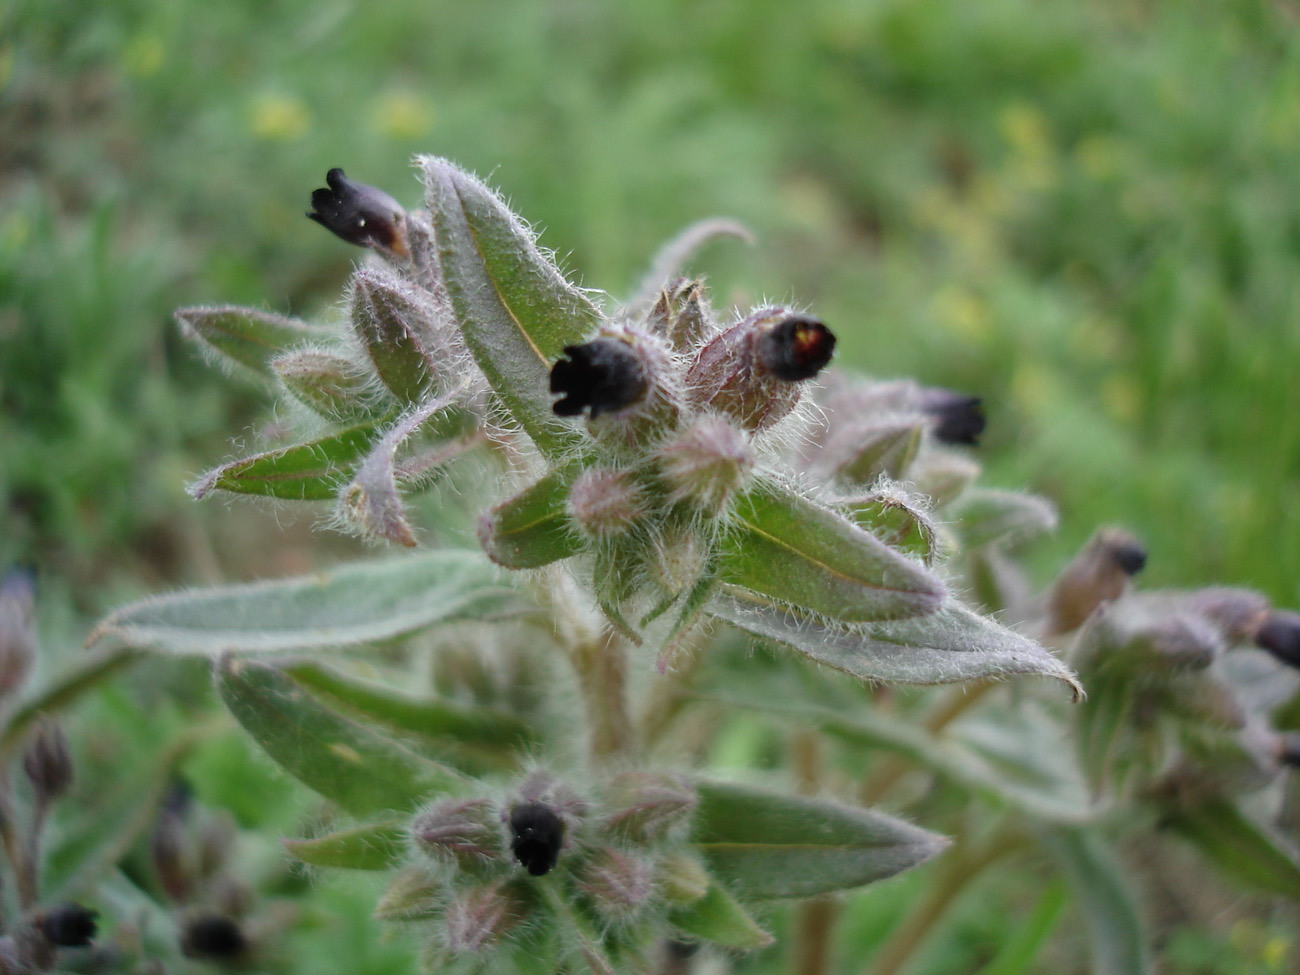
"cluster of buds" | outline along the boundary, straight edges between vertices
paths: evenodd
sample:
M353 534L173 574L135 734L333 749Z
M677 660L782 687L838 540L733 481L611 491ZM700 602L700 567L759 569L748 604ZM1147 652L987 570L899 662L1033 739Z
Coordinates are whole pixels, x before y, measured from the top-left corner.
M966 613L933 568L950 553L985 548L989 538L971 540L940 529L935 510L969 500L979 467L969 454L985 424L979 398L907 382L821 382L837 340L829 326L800 308L770 305L727 316L712 309L702 280L675 276L693 247L736 225L707 221L667 247L645 292L611 309L568 281L497 194L444 159L421 158L426 208L406 212L384 193L331 171L312 199L311 218L375 255L352 276L347 333L249 309L191 308L177 312L182 325L212 353L271 379L333 432L224 464L192 486L196 497L218 490L296 500L335 500L334 521L365 536L414 546L419 538L403 503L461 456L479 448L504 463L515 493L479 512L477 537L489 558L508 569L531 570L567 560L611 628L633 644L657 643L661 672L694 642L707 619L721 619L861 677L931 683L988 674L1045 673L1076 686L1068 670L1040 649ZM974 499L1013 524L1000 541L1055 519L1041 504L1009 495ZM933 667L909 668L867 659L876 639L963 654Z
M41 901L42 844L51 807L69 794L76 778L69 744L61 726L51 717L40 717L26 731L20 762L28 789L27 816L18 814L22 796L11 786L8 776L0 777L0 838L9 858L21 916L0 939L0 971L50 971L58 961L58 949L90 947L97 933L96 911L74 902L46 904ZM9 708L25 688L39 654L35 625L35 587L33 577L24 570L12 570L0 582L0 705Z
M709 881L693 855L685 850L686 831L697 803L693 788L675 774L638 771L616 775L587 797L541 770L529 774L506 798L442 798L429 805L412 818L408 832L419 862L398 875L378 908L379 917L433 923L445 960L497 950L516 951L537 928L621 929L627 933L654 927L639 923L703 896Z
M186 957L227 964L246 964L265 959L267 944L273 944L289 918L276 916L275 911L259 910L253 889L237 877L235 860L236 828L229 815L210 811L196 803L187 785L177 781L161 804L149 836L149 851L154 880L162 900L170 906L177 925L177 947Z
M1190 591L1135 591L1132 579L1146 563L1146 551L1132 535L1116 529L1101 529L1066 567L1045 597L1040 624L1045 639L1071 648L1071 661L1090 687L1091 697L1079 711L1081 762L1094 790L1116 792L1128 781L1136 791L1157 797L1162 804L1193 802L1208 791L1235 794L1264 785L1297 760L1293 736L1271 728L1271 713L1300 688L1300 680L1290 671L1298 662L1293 650L1300 645L1300 615L1272 609L1264 596L1246 589L1212 588Z

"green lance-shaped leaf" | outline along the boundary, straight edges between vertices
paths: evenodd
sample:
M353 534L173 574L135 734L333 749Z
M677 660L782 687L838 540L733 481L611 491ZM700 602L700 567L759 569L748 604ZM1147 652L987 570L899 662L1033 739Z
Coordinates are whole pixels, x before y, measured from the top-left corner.
M331 333L327 330L298 320L256 309L232 306L178 308L174 316L184 334L198 342L205 352L224 364L231 364L267 377L274 376L270 362L278 355L293 346L329 338Z
M436 368L428 343L435 331L433 319L438 312L430 297L393 272L383 268L364 268L356 271L351 284L351 318L354 331L382 383L404 407L419 403L431 389L436 378Z
M1060 827L1040 830L1039 835L1043 846L1061 870L1072 889L1085 915L1090 933L1089 940L1093 975L1144 975L1151 970L1142 924L1134 897L1113 859L1096 836L1083 830Z
M146 599L117 610L99 624L89 642L110 638L124 645L185 654L216 655L225 652L286 652L346 646L396 638L442 622L486 617L518 610L525 605L517 591L501 583L499 574L478 551L443 550L387 560L351 563L310 575L280 580L185 591Z
M925 615L938 610L944 598L944 585L924 568L889 547L842 516L773 481L761 481L737 499L730 528L719 544L718 579L844 622L869 622Z
M912 557L921 559L928 565L932 564L939 550L937 529L927 512L917 503L890 493L873 493L836 502L835 507L843 512L856 524L869 532L890 547Z
M214 490L303 501L332 499L349 477L352 469L378 436L375 426L367 422L317 440L269 451L228 463L209 472L189 487L193 498L201 499Z
M383 724L397 731L433 738L448 738L464 744L493 748L525 749L537 742L536 731L511 713L492 708L468 705L449 700L411 695L376 682L362 680L316 662L288 662L283 667L298 683L367 720Z
M286 390L296 399L325 419L359 422L369 417L369 396L364 377L352 361L334 353L309 348L291 350L275 357L270 364Z
M875 483L882 474L894 480L903 478L920 449L927 423L923 417L904 417L896 419L877 422L852 432L852 449L844 453L836 467L836 475L848 481L867 485Z
M741 951L749 951L767 947L773 943L773 938L745 910L736 899L717 883L713 881L703 897L689 904L672 908L669 914L669 922L682 933L725 947Z
M1078 772L1070 762L1060 762L1057 728L1035 713L999 716L996 722L962 722L948 734L939 735L875 709L864 709L856 702L849 711L802 703L788 703L780 688L772 687L770 693L760 684L742 697L730 691L709 695L705 700L729 707L739 707L783 718L799 728L813 727L858 749L887 750L955 785L996 804L1019 809L1041 819L1075 825L1097 820L1107 810L1089 802Z
M1136 702L1134 682L1121 675L1103 672L1099 674L1083 674L1091 691L1077 713L1076 740L1081 768L1095 797L1118 788L1123 778L1123 769L1119 760L1126 739L1131 732L1129 722Z
M267 754L288 773L354 815L364 816L385 810L409 809L431 795L456 791L466 781L458 772L421 757L393 740L347 718L323 704L275 666L226 655L217 663L216 686L228 709Z
M991 544L1016 545L1034 537L1056 530L1058 519L1056 508L1044 499L1033 495L1010 491L970 488L963 493L955 505L947 513L955 523L955 529L963 548L972 549Z
M831 801L786 795L734 784L703 782L698 783L699 803L690 839L704 855L712 874L744 896L756 898L804 897L863 885L892 876L933 857L948 844L945 838L884 814Z
M385 870L400 863L406 848L406 822L402 820L386 820L381 822L362 825L311 838L282 840L283 844L289 853L303 862L315 866L333 868L375 871Z
M713 597L707 611L749 633L789 647L825 665L866 680L920 684L954 683L983 678L1028 674L1048 676L1067 683L1077 700L1084 690L1071 670L1040 645L970 610L950 598L940 611L921 617L846 628L825 623L758 595L729 587Z
M569 517L567 501L572 481L578 472L575 467L552 472L518 494L487 511L480 518L478 537L485 551L494 562L511 569L537 568L576 554L582 549L581 540Z
M446 289L466 344L507 413L525 430L542 452L553 458L568 452L581 441L577 428L553 416L548 373L567 345L582 343L594 332L604 317L583 291L567 281L551 261L539 251L532 236L496 193L443 158L422 157L427 202L433 220Z
M1300 899L1300 857L1295 850L1244 815L1235 803L1226 798L1208 798L1171 805L1164 810L1162 822L1188 840L1225 875L1252 889Z

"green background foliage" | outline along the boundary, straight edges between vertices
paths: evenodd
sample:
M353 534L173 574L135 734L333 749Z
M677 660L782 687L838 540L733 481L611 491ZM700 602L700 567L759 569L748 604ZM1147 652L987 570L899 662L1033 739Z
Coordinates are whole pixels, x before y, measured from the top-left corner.
M308 567L324 547L350 551L355 543L305 533L284 511L192 504L183 485L228 454L230 433L252 442L265 404L250 387L207 370L177 338L170 311L184 303L241 302L299 315L327 314L356 254L302 218L309 192L333 165L412 204L420 197L408 160L416 151L446 155L498 184L582 283L626 296L656 244L690 221L715 214L738 218L759 234L757 249L719 242L702 256L719 305L770 297L810 305L838 332L840 364L883 377L903 375L984 395L989 416L986 483L1037 490L1061 505L1062 530L1034 551L1044 572L1106 521L1127 524L1151 549L1147 585L1242 584L1292 606L1300 595L1300 167L1300 48L1292 10L1282 3L836 0L611 4L594 0L358 3L12 0L0 17L0 560L39 566L48 631L74 640L78 624L131 594L202 579L244 579ZM1008 939L1005 914L972 902L941 932L926 971L965 971ZM1170 944L1171 971L1281 971L1274 936L1254 930L1259 952L1217 965L1191 934ZM919 894L920 874L858 900L842 931L872 945L897 899ZM209 755L188 771L217 800L247 768ZM368 901L332 884L314 904L364 918ZM390 970L391 952L367 934L351 971ZM999 880L1001 903L1024 904L1031 879ZM737 755L758 762L762 744L739 736ZM123 704L104 699L102 720L122 722Z

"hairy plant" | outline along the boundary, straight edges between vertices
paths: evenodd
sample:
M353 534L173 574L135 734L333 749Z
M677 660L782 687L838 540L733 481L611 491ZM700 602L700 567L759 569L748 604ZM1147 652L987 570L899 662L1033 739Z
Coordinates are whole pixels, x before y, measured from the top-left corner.
M1144 595L1132 591L1147 554L1136 538L1102 530L1045 594L1035 595L1012 558L1016 547L1056 525L1053 507L1039 498L978 487L979 400L902 380L886 383L829 374L833 329L803 309L769 305L721 315L710 304L703 281L678 276L691 252L710 237L744 232L726 220L689 228L656 259L644 292L621 304L572 284L497 194L446 160L423 157L424 209L405 211L392 197L332 169L307 215L371 254L347 285L344 319L315 325L250 308L191 307L176 313L181 326L217 360L275 384L300 421L299 433L200 478L193 494L221 492L324 504L329 522L366 538L421 550L300 578L163 595L116 611L93 637L131 651L160 650L213 657L216 686L229 711L277 765L328 800L329 827L285 842L290 855L317 868L384 870L392 875L375 912L411 927L435 970L668 972L695 942L732 952L768 947L763 901L798 899L795 964L810 975L829 966L830 895L881 880L939 855L932 886L872 960L877 973L900 970L954 896L986 867L1011 855L1048 856L1077 891L1093 922L1095 970L1139 972L1148 964L1127 885L1114 872L1107 846L1134 807L1159 815L1210 852L1219 865L1293 897L1300 878L1293 854L1236 806L1233 780L1274 781L1299 750L1267 723L1272 708L1292 689L1262 650L1232 656L1269 676L1272 696L1262 704L1244 674L1225 670L1225 649L1255 644L1293 662L1297 625L1253 594L1226 590ZM784 759L764 775L711 768L710 750L735 715L756 715ZM981 707L1008 677L1046 675L1069 695L1018 682L997 708ZM974 684L920 694L894 685Z

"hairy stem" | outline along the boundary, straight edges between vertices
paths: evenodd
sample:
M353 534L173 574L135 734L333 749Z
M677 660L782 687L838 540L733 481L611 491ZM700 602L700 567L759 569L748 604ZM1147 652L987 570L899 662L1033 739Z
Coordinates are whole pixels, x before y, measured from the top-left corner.
M607 627L596 637L580 641L573 647L571 658L579 679L588 712L591 754L596 764L604 764L617 757L631 754L635 749L635 740L627 702L627 659L625 638Z
M839 914L838 904L834 898L824 895L805 900L797 907L795 921L795 941L793 970L796 975L825 975L830 970L832 933ZM804 730L793 734L790 743L791 761L796 773L799 793L813 796L820 790L823 771L822 741L816 733Z
M997 681L985 680L981 682L971 682L949 691L921 718L919 725L932 733L938 734L970 708L979 702L997 685ZM873 774L865 779L859 791L859 799L865 805L873 805L881 801L903 776L914 767L913 763L898 755L890 755L883 760Z

